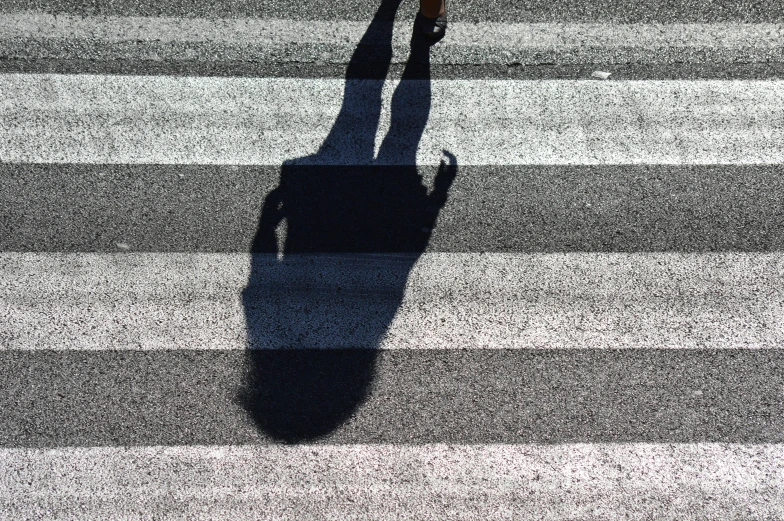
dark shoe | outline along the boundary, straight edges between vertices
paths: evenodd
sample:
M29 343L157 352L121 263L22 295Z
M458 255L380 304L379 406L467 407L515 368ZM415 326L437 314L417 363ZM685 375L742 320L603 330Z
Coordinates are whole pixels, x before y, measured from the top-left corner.
M426 17L419 12L418 11L416 22L418 25L420 32L426 37L432 40L439 40L444 37L447 27L448 22L447 19L447 14L445 13L437 18L430 18Z

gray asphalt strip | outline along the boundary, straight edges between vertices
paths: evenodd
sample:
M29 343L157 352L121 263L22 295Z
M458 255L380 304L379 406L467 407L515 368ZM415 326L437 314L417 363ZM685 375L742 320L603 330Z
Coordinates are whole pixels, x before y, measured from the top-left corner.
M432 66L457 65L562 65L605 64L666 65L674 63L693 65L706 63L727 68L736 64L765 63L781 63L784 59L784 46L778 39L757 41L752 38L743 46L730 44L725 47L713 41L714 46L692 42L656 43L625 41L625 45L609 43L600 40L558 45L543 43L537 47L511 42L505 47L499 44L473 45L469 42L460 42L455 34L455 43L433 48L429 55ZM215 62L244 62L252 64L279 63L328 63L347 64L356 50L356 42L335 44L331 43L285 42L275 45L259 43L247 44L153 40L107 41L83 39L46 39L14 38L0 41L0 59L33 61L42 60L87 60L110 63L116 61L149 61L161 64L172 62L210 63ZM391 63L402 64L408 60L409 52L408 44L394 45ZM378 63L370 46L362 58L369 65Z
M595 70L610 72L614 80L768 80L784 78L784 62L750 63L621 63L607 63L559 64L559 56L552 59L538 59L527 63L495 64L441 64L431 65L429 77L433 80L476 79L544 80L560 79L573 80L589 78ZM303 62L271 62L173 59L165 61L128 59L118 60L54 59L0 59L0 73L137 75L251 77L308 78L345 78L347 71L346 63ZM360 70L351 73L351 78L400 78L405 65L397 62L388 67L370 63Z
M434 224L422 192L433 189L437 166L403 167L286 167L284 177L289 185L292 230L313 229L311 236L297 247L302 252L548 252L770 252L784 249L784 218L780 195L784 190L781 166L666 166L658 165L584 166L460 166ZM71 252L119 252L118 242L132 252L250 252L264 202L281 182L281 167L179 165L54 165L0 164L0 251ZM387 236L388 230L401 230L399 235ZM423 245L416 241L428 235L430 240Z
M296 443L307 441L335 444L394 443L413 445L428 443L598 443L621 442L684 443L710 442L784 443L784 407L779 395L784 384L784 352L780 350L448 350L432 351L399 350L275 351L114 351L86 352L66 351L0 352L1 390L0 446L11 447L112 446L270 443L275 440Z
M66 59L106 61L129 60L167 62L181 60L200 62L222 61L324 63L347 63L361 58L370 64L383 58L394 63L404 63L408 58L412 27L411 21L401 21L383 30L377 26L367 34L368 22L311 21L307 32L301 32L301 22L289 19L214 19L155 17L54 16L37 12L7 14L0 22L0 58L29 60ZM534 64L637 63L656 64L679 63L754 63L781 62L784 58L784 24L711 23L693 24L524 23L506 24L495 22L472 23L458 22L450 25L449 39L429 50L431 64ZM363 48L359 54L354 54L361 40ZM384 51L384 46L391 46L391 55Z
M775 519L784 516L784 450L781 445L692 444L612 444L518 445L454 445L432 444L417 446L382 445L273 447L223 446L90 448L34 450L0 449L0 508L12 519L106 519L167 518L252 520L281 518L316 519L398 519L402 516L425 520L451 518L468 520L505 519L641 519L651 515L660 520L737 519Z
M367 22L314 20L309 23L307 33L301 32L301 23L295 19L268 19L250 18L204 19L185 17L125 17L52 15L35 12L6 14L0 22L0 40L20 38L91 40L97 42L141 41L170 42L217 42L275 47L296 43L315 43L326 44L347 43L356 45L368 28ZM458 22L449 26L454 45L516 49L527 48L568 48L580 46L613 48L637 45L646 47L659 46L741 48L753 46L774 49L784 44L784 25L775 23L675 23L671 24L548 23L505 23L490 21L481 23ZM393 45L408 45L411 32L409 23L395 24L391 40ZM372 42L386 43L390 39L376 37Z
M621 2L614 0L531 0L522 5L514 0L495 0L491 2L449 2L448 7L451 19L456 21L545 22L583 21L590 22L718 22L725 21L768 22L784 20L784 8L779 0L762 0L754 2L731 0L674 0L665 5L644 0ZM139 16L227 17L288 18L305 21L318 20L370 20L380 5L380 1L347 0L342 2L305 4L291 0L268 1L262 0L249 0L241 2L215 2L204 0L138 0L130 3L124 0L98 0L88 5L76 0L7 0L2 7L3 12L38 11L61 14ZM417 9L416 3L408 0L398 9L398 17L412 19Z

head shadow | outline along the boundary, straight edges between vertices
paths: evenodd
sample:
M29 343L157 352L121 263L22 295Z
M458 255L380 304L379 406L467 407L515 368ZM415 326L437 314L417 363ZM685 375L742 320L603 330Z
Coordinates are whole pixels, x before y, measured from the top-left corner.
M284 162L277 187L265 197L252 247L249 281L242 294L247 331L247 374L238 399L265 437L284 443L311 441L325 436L346 423L370 392L374 375L377 350L401 303L410 270L426 247L457 170L456 158L444 150L448 160L440 163L432 188L425 184L416 163L416 152L428 118L431 102L429 42L417 34L415 21L409 58L392 98L389 129L375 154L375 140L382 112L382 89L391 63L393 19L401 0L383 0L347 67L342 105L333 127L316 153Z

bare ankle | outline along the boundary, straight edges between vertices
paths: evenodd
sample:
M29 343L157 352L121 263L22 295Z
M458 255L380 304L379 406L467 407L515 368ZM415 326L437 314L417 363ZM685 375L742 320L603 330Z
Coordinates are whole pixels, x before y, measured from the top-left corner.
M436 18L444 14L445 14L445 0L420 0L420 11L423 16L430 18Z

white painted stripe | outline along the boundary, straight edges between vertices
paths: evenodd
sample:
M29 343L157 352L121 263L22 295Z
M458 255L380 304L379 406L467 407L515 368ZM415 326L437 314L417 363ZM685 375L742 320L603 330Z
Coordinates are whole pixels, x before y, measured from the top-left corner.
M368 22L308 20L306 32L300 20L239 18L215 19L168 17L140 17L56 15L37 12L4 13L0 20L0 39L24 38L41 39L86 39L110 42L149 40L164 42L217 42L244 45L277 46L308 43L343 45L347 43L356 44L368 28ZM769 23L653 24L565 23L480 23L450 22L450 45L519 49L532 48L569 48L599 46L607 48L622 47L663 47L774 48L784 46L784 24ZM395 26L393 45L408 45L411 25L400 20Z
M778 164L784 162L784 81L513 81L495 80L393 81L345 80L258 78L200 78L9 74L0 76L0 161L40 163L277 164L297 158L300 164L414 164L437 164L445 148L463 165L552 164ZM390 132L390 99L399 84L398 125ZM422 116L432 87L432 104L426 124ZM347 102L341 117L337 119L345 95ZM417 125L425 125L420 142Z
M288 257L286 264L277 264L273 256L257 263L254 276L263 284L250 315L256 323L257 347L379 347L383 349L612 349L747 348L778 349L784 346L784 253L671 254L470 254L425 253L411 269L403 257L381 255ZM70 254L2 253L0 263L0 350L200 349L245 349L249 345L242 295L250 274L248 254Z
M733 519L781 519L784 515L784 445L698 444L632 444L498 445L355 445L341 446L319 445L265 447L229 446L31 449L0 449L0 509L11 519L137 519L142 512L155 512L156 516L196 519L354 519L397 519L411 516L421 519L639 519L651 517L662 520Z

